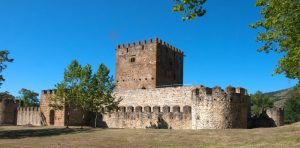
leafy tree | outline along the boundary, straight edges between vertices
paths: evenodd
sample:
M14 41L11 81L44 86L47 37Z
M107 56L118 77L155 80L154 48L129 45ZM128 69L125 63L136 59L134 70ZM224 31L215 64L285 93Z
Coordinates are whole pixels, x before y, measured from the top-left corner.
M113 87L113 79L109 75L109 70L102 63L99 67L98 72L93 75L91 65L85 65L82 69L82 66L75 60L71 62L71 63L65 71L64 74L64 80L56 85L56 95L52 99L53 104L50 105L55 109L61 109L66 106L67 116L67 128L69 124L70 109L74 108L82 111L82 122L81 126L83 126L85 119L85 112L90 111L96 113L95 123L97 119L97 113L103 110L104 107L107 107L109 109L116 108L116 104L112 95Z
M173 6L173 11L175 12L179 12L183 14L182 20L192 20L196 18L194 17L199 17L203 16L206 12L206 10L204 10L202 6L207 1L205 0L172 0L176 2L175 3Z
M40 103L38 98L39 94L33 91L23 88L19 91L20 96L18 98L20 101L20 107L38 107Z
M11 100L15 100L15 97L8 92L6 91L4 92L0 92L0 102L5 99Z
M91 82L89 86L88 93L89 106L88 109L89 111L94 113L95 114L94 121L94 127L97 127L97 122L98 114L99 112L103 113L107 110L110 111L117 108L118 103L112 95L114 87L113 80L113 79L109 74L109 69L103 64L101 64L96 72L91 79Z
M299 121L300 121L300 93L298 93L293 95L288 99L287 100L284 105L284 119L286 123L293 123Z
M81 128L83 128L83 126L85 118L85 112L88 111L88 98L89 90L88 88L90 84L90 82L92 75L92 70L91 65L87 64L89 65L84 66L83 70L82 68L79 77L79 84L76 88L76 96L74 102L75 106L82 111L82 121Z
M251 112L252 116L259 116L262 112L263 109L267 107L273 107L274 105L274 104L273 100L272 100L261 92L259 91L255 93L256 94L251 95L251 99L252 103Z
M5 50L1 50L0 53L0 86L2 85L5 80L2 74L1 74L3 70L7 68L7 65L4 63L9 62L13 62L13 59L11 59L8 57L9 53L9 51Z
M262 19L255 23L250 26L256 28L262 28L264 31L259 32L257 37L257 41L265 43L262 47L257 50L262 51L267 52L274 51L283 55L278 64L273 74L285 74L287 78L296 79L299 84L300 78L300 17L300 0L256 0L256 5L261 8L261 13Z
M74 108L78 109L77 105L78 103L78 97L80 96L79 87L81 80L80 78L82 70L82 66L75 60L73 60L69 66L65 69L63 81L55 85L56 89L55 96L51 99L53 103L50 104L50 108L51 107L56 110L62 110L64 107L67 113L66 123L67 129L69 125L70 109Z

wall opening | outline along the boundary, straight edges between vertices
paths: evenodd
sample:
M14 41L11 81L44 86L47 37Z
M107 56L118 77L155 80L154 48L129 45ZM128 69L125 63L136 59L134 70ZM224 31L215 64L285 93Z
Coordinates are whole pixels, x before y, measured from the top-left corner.
M195 92L196 94L194 95L199 96L199 89L197 88Z
M50 121L50 125L54 125L55 123L55 111L54 110L50 110L50 119L49 117Z
M135 62L135 58L134 57L130 59L130 62L133 63Z

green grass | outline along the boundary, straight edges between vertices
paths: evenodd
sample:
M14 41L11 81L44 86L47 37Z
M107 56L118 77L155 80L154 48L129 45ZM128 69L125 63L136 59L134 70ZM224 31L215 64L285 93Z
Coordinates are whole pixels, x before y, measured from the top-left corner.
M227 130L173 130L141 129L96 129L87 127L83 129L73 127L69 129L53 127L31 127L9 126L0 126L0 147L111 147L173 147L252 147L300 147L300 123L276 128L239 129Z

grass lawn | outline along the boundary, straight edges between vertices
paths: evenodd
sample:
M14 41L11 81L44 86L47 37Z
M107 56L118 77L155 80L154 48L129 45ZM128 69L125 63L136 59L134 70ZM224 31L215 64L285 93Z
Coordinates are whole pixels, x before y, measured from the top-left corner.
M76 127L68 129L61 127L60 128L54 127L31 127L9 126L0 126L0 147L70 147L130 147L134 148L139 147L273 147L300 147L300 123L295 123L297 124L287 125L282 127L274 128L241 129L225 130L174 130L138 129L96 129L87 127L83 129Z

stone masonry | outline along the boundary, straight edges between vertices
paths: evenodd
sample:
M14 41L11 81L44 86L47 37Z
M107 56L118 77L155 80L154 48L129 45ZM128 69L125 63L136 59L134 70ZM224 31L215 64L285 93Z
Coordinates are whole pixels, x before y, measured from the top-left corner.
M6 99L2 99L4 100L0 101L0 125L3 124L14 124L16 123L17 115L17 108L19 105L19 101L10 100Z
M150 39L147 43L147 41L138 42L124 45L118 45L116 51L116 90L141 89L146 89L166 86L171 85L182 85L183 81L183 52L176 48L156 38L154 40Z
M236 88L229 86L224 90L219 87L209 88L201 85L189 86L183 86L183 52L161 40L156 39L128 44L117 45L116 52L116 72L114 96L118 99L121 99L118 110L108 113L100 115L98 123L103 127L114 128L157 128L180 129L217 129L240 128L247 128L248 118L250 111L250 97L247 93L246 89L239 87ZM36 125L42 125L47 126L51 125L56 126L62 126L66 125L67 117L69 113L69 125L81 125L82 113L90 117L94 114L79 111L70 107L65 107L61 110L55 110L50 107L51 101L51 97L55 96L55 90L42 90L41 97L40 108L19 109L18 118L21 116L17 123L21 125L34 123ZM282 110L270 109L266 112L274 121L278 126L282 125L283 117ZM1 113L4 110L3 103L0 107L0 124L3 120L3 116ZM90 121L88 121L84 124L88 125ZM39 114L41 119L37 119Z

